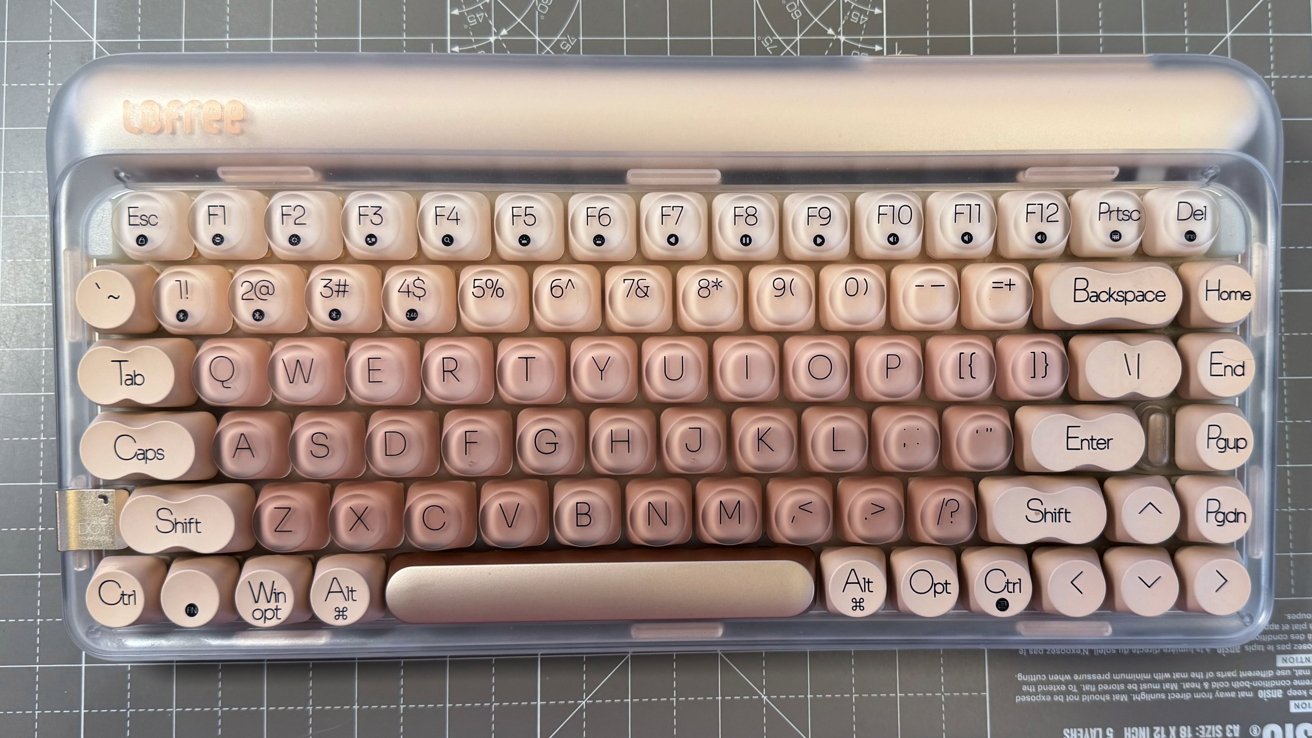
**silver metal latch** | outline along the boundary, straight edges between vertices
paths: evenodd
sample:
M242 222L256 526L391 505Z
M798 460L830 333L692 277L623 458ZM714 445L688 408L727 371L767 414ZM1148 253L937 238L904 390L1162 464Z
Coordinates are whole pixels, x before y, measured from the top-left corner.
M126 548L126 544L120 532L118 523L120 513L128 498L128 489L67 489L57 491L58 501L58 550L63 551L96 550L116 550Z

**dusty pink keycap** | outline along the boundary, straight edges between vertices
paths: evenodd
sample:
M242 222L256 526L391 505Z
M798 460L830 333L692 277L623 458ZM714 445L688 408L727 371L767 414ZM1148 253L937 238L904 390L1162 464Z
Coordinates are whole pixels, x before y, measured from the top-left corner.
M894 477L846 477L839 480L836 492L836 520L838 537L845 541L853 543L876 544L893 542L901 538L904 527L905 495L902 482Z
M1066 387L1069 370L1069 363L1065 347L1060 337L1049 334L1018 334L1002 336L998 340L995 347L997 375L995 383L995 392L1001 400L1026 401L1049 400L1059 397Z
M516 421L516 456L520 467L526 472L537 475L552 476L577 474L582 468L586 457L586 440L585 421L582 412L576 409L550 408L531 408L519 411Z
M1181 510L1169 481L1163 476L1143 476L1136 475L1109 477L1103 481L1103 491L1106 499L1109 521L1105 535L1110 540L1123 543L1154 544L1162 543L1175 534L1181 519Z
M565 545L581 547L611 545L619 540L622 528L621 487L612 479L567 479L556 483L552 491L553 525L556 539Z
M293 468L304 477L315 479L350 479L360 476L365 471L365 419L362 413L347 411L313 411L299 414L294 419L290 444L290 452Z
M749 407L734 410L731 417L731 433L734 440L733 455L735 467L739 472L767 474L786 472L796 468L798 460L797 447L797 416L791 409L764 407Z
M1035 549L1031 558L1032 570L1036 588L1039 596L1038 605L1042 612L1072 617L1085 617L1102 608L1107 592L1107 582L1097 553L1093 548L1072 546L1046 546Z
M160 590L165 579L167 566L165 559L153 556L135 555L114 555L101 559L85 593L85 601L88 612L101 625L111 628L127 627L136 624L159 622L165 618L160 603Z
M489 545L498 548L515 548L537 546L546 542L549 535L551 514L549 496L546 483L540 480L491 481L483 485L479 498L479 526L482 539Z
M581 402L604 403L621 403L630 402L636 397L638 388L638 352L636 343L631 338L619 336L576 337L570 344L570 391L574 399Z
M650 410L604 409L593 410L589 417L589 448L593 469L601 473L622 476L647 474L655 468L658 441L655 415Z
M1024 549L1005 546L983 546L964 549L960 557L962 582L967 598L967 605L972 612L998 617L1012 617L1028 608L1034 590L1034 586Z
M628 538L633 543L646 546L667 546L685 543L691 539L693 527L692 490L688 482L681 479L639 479L631 481L625 486L624 497Z
M759 540L762 533L762 490L759 482L753 478L739 477L735 478L709 478L699 480L694 493L697 538L704 543L723 545L742 545Z
M705 400L709 392L708 352L705 341L695 337L656 337L644 340L641 349L643 395L649 402L666 403L695 403Z
M348 551L373 551L394 548L400 544L404 536L403 525L404 491L401 484L396 482L353 482L338 485L334 491L329 513L330 529L334 543Z
M369 416L365 440L367 462L372 472L385 477L425 477L434 474L440 466L440 422L437 412L426 410L379 410Z
M195 556L173 560L160 591L161 608L170 621L179 626L190 628L228 623L237 618L234 596L240 568L236 558L229 556Z
M119 529L127 547L138 553L149 554L172 552L191 552L205 554L240 552L251 548L254 542L251 523L256 494L248 484L218 483L201 485L179 484L140 486L134 489L119 513Z
M1103 566L1107 576L1113 610L1145 617L1159 616L1171 609L1179 600L1180 582L1170 556L1164 548L1145 546L1120 546L1107 549L1103 554Z
M801 413L801 448L803 467L814 473L847 473L860 471L868 467L869 447L868 419L861 408L847 407L809 407Z
M925 345L925 387L927 396L932 400L947 402L963 402L984 399L991 395L996 374L993 346L985 336L936 335L929 338Z
M1233 477L1206 475L1184 475L1175 480L1175 490L1181 509L1181 525L1178 532L1182 539L1193 542L1223 544L1233 543L1247 533L1253 521L1253 508L1242 483Z
M780 385L779 356L779 345L773 338L766 336L726 336L715 339L712 350L712 365L715 369L715 396L722 402L771 402L778 397Z
M567 369L564 343L554 338L507 338L498 342L496 372L498 392L502 400L515 405L551 405L561 402L565 395Z
M727 462L727 440L726 419L724 413L717 409L709 409L680 407L663 410L660 417L661 463L669 472L681 474L707 474L723 471Z
M924 617L935 617L945 614L955 606L960 593L960 585L955 556L952 549L938 546L920 546L894 549L889 558L893 596L897 607L900 611Z
M234 603L240 617L253 627L266 628L303 622L312 615L308 603L308 594L312 573L312 565L310 557L295 555L266 555L252 557L245 561L238 581Z
M217 406L240 407L257 407L268 403L272 396L269 378L271 345L262 339L250 338L232 339L218 338L204 341L200 345L192 366L192 383L199 397L206 403Z
M406 537L410 544L425 550L439 550L468 547L474 544L478 530L476 503L477 493L473 482L465 481L437 482L426 481L413 484L407 489L404 512Z
M309 591L310 606L316 618L328 625L345 626L376 620L384 615L383 588L386 572L386 560L381 554L335 554L317 560Z
M420 352L418 340L406 338L362 338L352 342L347 355L346 376L348 392L355 401L365 405L407 406L416 403L420 396Z
M330 406L340 404L346 396L345 367L346 343L339 338L286 338L275 343L269 362L269 383L276 398L289 405Z
M977 520L975 489L970 479L963 477L928 477L918 476L909 480L907 486L907 525L910 538L916 542L949 545L964 542L974 534Z
M837 614L861 618L876 613L882 608L887 595L888 577L884 553L880 548L851 546L853 547L825 548L820 555L820 578L821 596L828 611Z
M923 471L931 468L938 462L940 447L940 437L937 413L932 408L885 405L876 408L872 414L871 433L872 456L875 468L882 471L897 471L908 472Z
M1007 466L1011 461L1012 447L1011 419L1005 408L993 406L980 406L958 405L945 408L942 413L943 457L944 466L952 471L973 472L997 471Z
M849 347L846 339L836 336L792 336L783 343L783 385L785 398L794 402L829 402L845 400L851 391L851 373Z
M797 545L812 545L825 542L833 536L833 489L826 480L816 477L796 479L771 479L766 486L766 531L769 538L778 543Z
M1236 549L1229 546L1184 546L1175 551L1174 560L1184 591L1183 603L1184 609L1194 612L1202 612L1217 616L1224 616L1236 613L1248 603L1252 589L1251 578Z
M257 499L253 520L255 536L261 546L277 553L304 552L319 550L328 544L330 538L328 516L331 494L327 484L313 482L270 483L262 488Z
M1028 476L985 477L980 480L978 496L981 536L989 542L1021 545L1041 541L1051 541L1074 544L1086 544L1102 536L1107 520L1107 509L1096 478L1076 476L1034 475Z
M446 469L452 474L463 477L502 476L510 470L514 453L514 444L511 415L503 410L461 410L449 411L443 418L442 441L442 456Z
M855 393L859 399L869 402L892 402L919 399L924 377L924 360L920 342L914 338L905 336L865 336L858 339L855 345Z
M492 342L485 338L477 337L464 338L440 337L428 340L425 344L421 370L424 393L428 400L434 403L448 405L477 405L486 403L492 399L495 384Z
M291 418L287 413L272 411L237 411L227 413L220 419L214 438L214 461L223 475L238 479L278 479L287 475L291 468L288 446L291 433Z

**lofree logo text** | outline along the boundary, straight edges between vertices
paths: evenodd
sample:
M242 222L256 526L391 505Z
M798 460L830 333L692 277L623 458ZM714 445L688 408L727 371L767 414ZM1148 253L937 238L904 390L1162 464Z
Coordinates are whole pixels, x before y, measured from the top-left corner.
M163 103L148 99L137 102L123 100L123 127L128 133L136 135L190 135L197 134L222 135L241 135L247 114L246 107L240 100L230 100L225 103L217 100L170 100Z

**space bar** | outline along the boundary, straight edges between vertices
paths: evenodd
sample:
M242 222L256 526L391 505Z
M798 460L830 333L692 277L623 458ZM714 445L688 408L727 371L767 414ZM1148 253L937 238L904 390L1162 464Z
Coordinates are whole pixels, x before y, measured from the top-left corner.
M779 548L732 549L504 551L491 552L402 554L393 559L386 588L387 609L400 621L423 624L492 622L575 621L633 621L789 617L808 609L814 600L814 556L808 548Z

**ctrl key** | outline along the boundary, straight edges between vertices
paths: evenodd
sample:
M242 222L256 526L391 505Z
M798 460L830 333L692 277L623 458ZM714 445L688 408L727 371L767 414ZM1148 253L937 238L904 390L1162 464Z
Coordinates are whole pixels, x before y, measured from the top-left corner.
M945 614L955 606L960 590L958 573L955 557L951 548L933 546L898 548L891 553L890 559L896 604L899 610L924 617L935 617Z
M880 548L855 546L823 549L819 560L824 603L829 612L856 618L864 618L880 610L885 600L887 591L887 578L884 552Z
M164 560L153 556L139 555L106 556L100 561L86 591L85 599L88 612L97 622L106 627L116 628L162 621L164 616L160 603L160 592L166 574L167 566Z
M302 622L310 618L309 593L313 565L308 557L289 555L267 555L254 557L246 560L236 587L235 601L239 616L254 627L265 628Z

